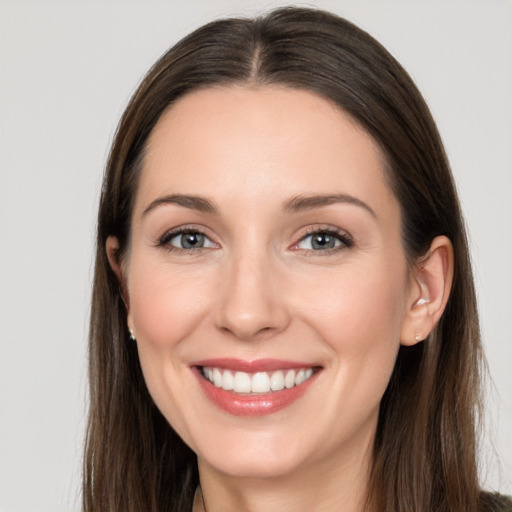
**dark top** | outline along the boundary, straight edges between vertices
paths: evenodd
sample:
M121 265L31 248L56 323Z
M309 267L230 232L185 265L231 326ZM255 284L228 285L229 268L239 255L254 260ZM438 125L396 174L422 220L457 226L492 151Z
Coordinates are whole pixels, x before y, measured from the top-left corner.
M481 492L481 512L512 512L512 501L511 497L506 496L496 493Z

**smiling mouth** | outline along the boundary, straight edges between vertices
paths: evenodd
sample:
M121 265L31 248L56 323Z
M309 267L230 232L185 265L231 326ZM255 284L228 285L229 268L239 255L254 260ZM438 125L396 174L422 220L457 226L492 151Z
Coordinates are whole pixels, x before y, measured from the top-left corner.
M296 387L310 379L314 374L317 369L312 367L292 369L287 369L264 372L264 371L250 373L208 366L204 366L200 369L203 377L217 388L243 395L255 395L272 393Z
M287 360L269 359L246 360L229 358L215 358L192 363L190 367L195 375L205 396L215 405L229 414L241 417L262 417L279 411L290 406L306 394L324 368L318 365L311 365Z

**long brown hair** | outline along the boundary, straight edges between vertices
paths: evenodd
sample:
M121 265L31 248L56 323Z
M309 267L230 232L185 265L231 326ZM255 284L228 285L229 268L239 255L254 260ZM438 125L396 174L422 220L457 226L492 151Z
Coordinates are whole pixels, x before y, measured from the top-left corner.
M450 299L440 322L427 340L412 347L400 348L394 371L382 401L374 448L368 502L375 510L394 512L474 512L483 508L477 476L475 426L479 409L479 371L482 361L474 287L463 220L445 151L430 112L414 83L397 61L371 36L344 19L322 11L298 8L281 8L257 19L231 19L216 21L199 28L164 54L148 73L131 100L119 124L107 164L100 202L89 345L90 409L84 460L83 505L85 511L190 511L198 477L195 454L178 437L155 406L145 386L135 344L130 342L120 284L107 261L105 243L109 234L118 237L120 258L129 246L131 212L148 137L163 112L186 93L198 88L237 84L263 85L274 84L311 91L333 101L376 139L386 157L388 180L401 206L403 245L412 266L428 249L434 237L445 234L454 244L455 272Z

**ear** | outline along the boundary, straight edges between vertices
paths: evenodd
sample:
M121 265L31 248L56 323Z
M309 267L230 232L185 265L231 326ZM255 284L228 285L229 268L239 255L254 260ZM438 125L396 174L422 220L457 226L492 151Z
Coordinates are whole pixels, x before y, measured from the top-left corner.
M107 239L105 248L109 264L111 268L116 275L120 286L121 297L126 306L127 310L129 314L129 298L126 285L126 280L124 275L122 262L120 261L119 248L119 242L116 236L109 236Z
M401 333L401 343L408 346L413 345L427 338L437 324L446 306L450 293L453 277L454 260L453 255L453 247L450 240L445 236L439 236L434 239L426 256L420 260L412 272L412 276L406 311Z

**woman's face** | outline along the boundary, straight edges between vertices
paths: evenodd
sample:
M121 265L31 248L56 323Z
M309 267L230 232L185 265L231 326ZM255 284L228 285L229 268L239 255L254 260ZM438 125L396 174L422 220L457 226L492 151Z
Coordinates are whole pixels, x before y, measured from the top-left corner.
M360 461L369 453L376 427L379 403L387 385L399 347L403 323L411 303L410 280L400 234L400 208L385 179L383 157L371 137L328 101L308 92L275 87L252 88L228 87L196 91L182 98L163 115L150 136L133 213L131 247L123 267L129 306L128 325L133 329L147 386L162 414L198 456L200 467L230 475L259 477L285 475L308 468L339 467L339 463Z

